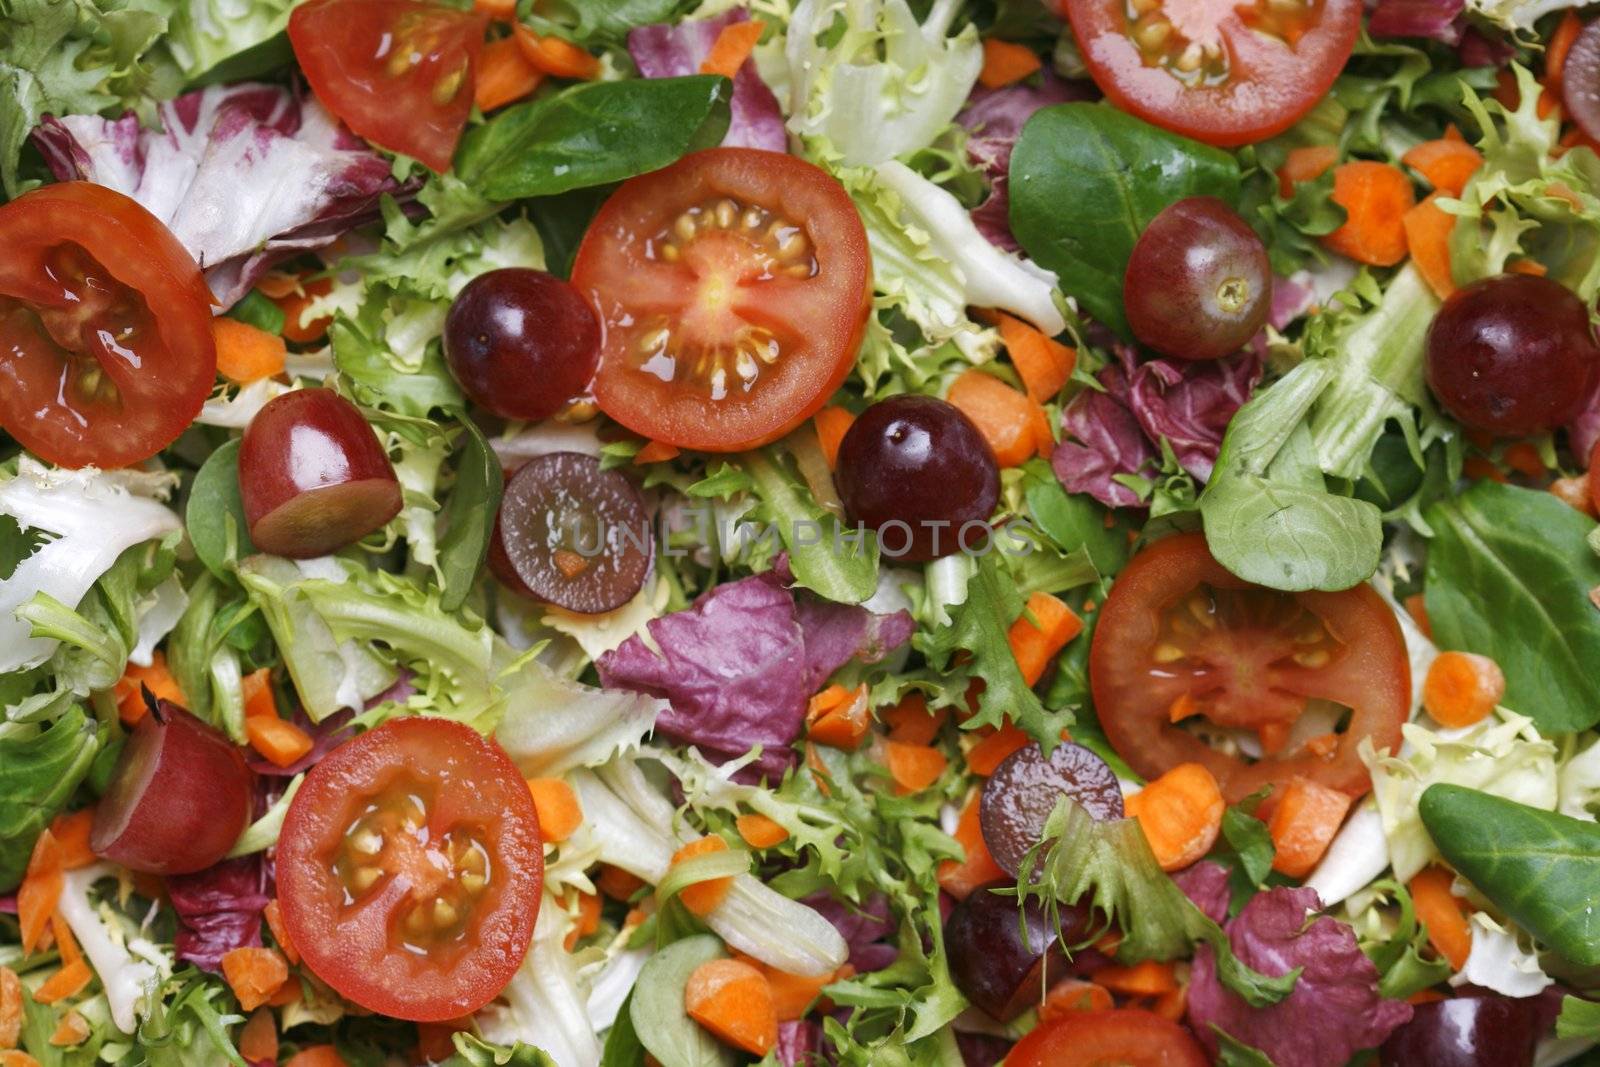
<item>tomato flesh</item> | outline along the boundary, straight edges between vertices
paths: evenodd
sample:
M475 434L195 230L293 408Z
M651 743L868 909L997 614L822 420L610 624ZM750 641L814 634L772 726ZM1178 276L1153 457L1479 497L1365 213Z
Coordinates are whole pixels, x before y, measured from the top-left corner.
M1397 747L1410 705L1410 668L1401 631L1392 611L1368 585L1340 592L1281 593L1243 583L1214 560L1199 533L1167 537L1138 554L1117 578L1097 624L1090 660L1091 686L1098 716L1112 746L1140 774L1153 778L1183 762L1199 762L1213 772L1230 803L1299 775L1357 797L1370 789L1370 778L1357 750L1364 737L1380 749ZM1263 757L1250 763L1207 742L1217 730L1254 730L1260 738ZM1314 700L1349 710L1345 728L1312 735L1299 722Z
M1120 1009L1104 1011L1073 1013L1041 1025L1023 1037L1005 1058L1005 1067L1206 1067L1209 1061L1200 1045L1183 1027L1151 1012L1137 1009Z
M595 307L602 323L602 355L593 390L601 410L640 435L679 447L711 451L738 451L775 440L815 413L849 374L864 330L870 302L870 256L863 227L846 191L822 169L788 155L745 148L718 148L692 154L670 167L629 181L604 205L585 236L573 269L573 282Z
M444 719L395 719L337 748L308 774L285 819L278 852L278 883L284 923L311 970L346 998L373 1011L415 1021L441 1021L471 1013L497 995L518 969L527 951L539 905L543 876L542 844L531 794L502 749L467 727Z
M1080 44L1091 75L1105 94L1123 109L1161 127L1222 147L1264 140L1291 126L1324 96L1350 56L1360 31L1361 0L1255 0L1241 5L1234 0L1058 0Z
M137 202L110 189L83 181L42 187L0 208L0 348L0 424L35 455L65 467L118 467L146 459L171 443L194 420L215 381L216 355L211 333L210 296L197 265L173 235Z
M447 172L473 105L476 69L488 23L484 15L417 0L311 0L294 8L287 30L297 60L318 99L356 133L389 150L415 158L437 173Z

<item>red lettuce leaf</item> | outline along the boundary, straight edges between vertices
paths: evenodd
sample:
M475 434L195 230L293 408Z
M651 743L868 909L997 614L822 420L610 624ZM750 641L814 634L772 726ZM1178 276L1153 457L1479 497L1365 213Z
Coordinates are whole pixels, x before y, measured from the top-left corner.
M1584 408L1567 427L1571 449L1581 464L1587 464L1597 445L1600 445L1600 381L1597 381L1596 386Z
M221 959L230 949L261 946L262 912L271 899L272 879L263 853L223 861L195 874L170 877L166 881L167 893L180 922L175 938L176 956L214 974L220 971Z
M1379 0L1369 14L1368 31L1375 38L1415 37L1434 40L1453 45L1461 41L1462 27L1459 17L1464 9L1464 0Z
M697 74L721 31L732 23L749 20L748 12L737 7L716 18L637 27L628 33L627 48L641 75L647 78L666 78ZM761 78L753 60L746 60L735 77L731 102L732 119L723 146L748 147L780 152L787 152L787 133L777 98Z

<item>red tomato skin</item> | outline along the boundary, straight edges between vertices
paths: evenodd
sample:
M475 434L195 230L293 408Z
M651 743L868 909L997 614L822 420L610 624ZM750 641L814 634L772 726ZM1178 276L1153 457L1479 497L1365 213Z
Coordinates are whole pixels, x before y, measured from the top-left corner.
M1148 65L1127 33L1125 7L1121 0L1056 0L1057 9L1069 20L1093 80L1116 106L1157 126L1223 148L1262 141L1284 131L1306 114L1328 91L1350 57L1360 32L1362 8L1361 0L1325 0L1321 18L1292 46L1252 31L1229 4L1216 24L1234 66L1235 76L1222 85L1190 88L1159 66ZM1166 0L1168 6L1177 3L1208 5L1204 0Z
M1105 1011L1074 1013L1043 1024L1024 1036L1006 1056L1005 1067L1190 1067L1208 1067L1209 1060L1201 1046L1185 1028L1151 1012L1138 1009L1117 1009Z
M1588 478L1589 491L1596 511L1600 513L1600 441L1597 441L1594 449L1589 459Z
M193 258L164 225L137 202L105 186L78 181L46 185L0 207L0 309L12 299L31 309L63 309L77 298L45 268L47 260L69 243L84 250L100 276L139 298L154 324L126 343L138 359L99 363L122 392L122 406L78 405L63 397L63 362L22 316L0 316L0 424L35 455L64 467L120 467L147 459L171 443L198 414L215 381L216 356L211 330L212 296Z
M667 168L628 181L605 203L589 227L575 260L571 280L596 309L602 325L601 358L591 389L605 414L646 438L681 448L713 452L744 451L781 438L818 411L852 371L871 308L871 258L863 225L847 191L822 169L788 154L745 148L714 148L690 154ZM786 353L748 396L719 402L692 387L664 381L629 365L629 350L638 335L633 295L648 291L655 311L688 308L694 297L694 276L646 258L648 243L683 210L720 196L765 206L802 225L817 256L820 272L806 283L806 308L761 300L766 283L749 286L753 319L791 336L800 348Z
M542 841L530 791L511 760L497 744L460 723L435 717L396 718L339 746L310 771L286 814L277 853L277 882L283 921L307 966L344 997L374 1012L419 1022L440 1022L471 1014L494 998L518 971L528 951L543 891ZM406 775L435 785L428 826L441 832L458 825L483 827L494 878L480 899L466 937L445 957L416 953L391 943L390 916L405 899L405 879L392 876L370 896L345 907L345 888L332 871L333 856L348 826L370 800Z
M420 0L311 0L293 9L287 31L297 60L317 98L355 133L394 153L411 156L438 174L448 171L458 142L472 109L476 71L489 20L485 14L453 9ZM414 65L392 70L408 49L423 58Z
M1189 691L1167 671L1157 669L1150 655L1159 634L1160 614L1203 584L1222 591L1255 588L1230 573L1213 559L1201 533L1170 535L1139 552L1120 573L1100 613L1090 653L1090 682L1096 712L1112 746L1139 774L1152 779L1181 763L1198 762L1212 772L1230 803L1300 775L1358 798L1371 789L1370 776L1356 749L1366 735L1378 750L1397 750L1411 703L1410 665L1402 633L1393 611L1368 584L1335 593L1317 591L1287 594L1318 618L1345 646L1345 653L1325 669L1293 671L1273 684L1291 683L1309 691L1299 695L1330 699L1352 709L1352 719L1331 760L1311 753L1266 757L1251 765L1216 750L1169 720L1172 697Z

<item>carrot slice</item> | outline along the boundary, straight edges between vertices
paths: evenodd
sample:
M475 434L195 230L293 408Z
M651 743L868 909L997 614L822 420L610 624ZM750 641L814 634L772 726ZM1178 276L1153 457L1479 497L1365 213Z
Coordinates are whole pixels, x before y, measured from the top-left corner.
M740 837L753 848L763 849L773 847L788 839L790 833L782 825L768 817L757 813L746 813L736 817L735 824Z
M981 370L972 369L963 373L949 389L947 399L973 422L993 450L1000 467L1017 467L1035 454L1037 442L1035 406L1028 396Z
M1169 962L1147 960L1130 965L1104 967L1093 972L1094 981L1112 992L1132 996L1155 996L1176 990L1179 986L1174 965Z
M298 964L300 957L288 934L282 918L281 906L275 897L264 907L263 916L278 947L290 964Z
M995 89L1013 84L1038 72L1042 66L1041 58L1030 48L1023 45L988 37L983 43L983 63L977 80L986 88Z
M1595 503L1589 491L1587 475L1579 475L1573 477L1559 478L1553 481L1548 488L1550 492L1575 509L1594 518L1596 513Z
M871 718L866 699L866 688L864 684L853 690L835 684L813 697L807 711L807 737L817 743L847 750L857 749L871 729Z
M1456 291L1450 248L1450 241L1457 222L1456 216L1447 213L1436 204L1440 194L1435 192L1406 212L1402 220L1407 244L1416 267L1429 286L1441 300L1446 299Z
M1501 461L1505 466L1531 479L1540 479L1546 476L1549 472L1537 448L1528 441L1517 441L1508 445L1502 454Z
M855 420L855 415L843 408L835 406L826 406L818 411L814 418L814 424L823 453L830 469L836 468L839 448L846 433Z
M1212 773L1200 764L1188 763L1176 766L1126 800L1126 815L1137 819L1162 870L1179 870L1199 860L1210 850L1218 835L1226 806Z
M71 1047L84 1043L92 1033L91 1028L81 1013L75 1010L69 1010L63 1014L49 1039L49 1044L56 1047Z
M13 1048L18 1044L24 1017L21 982L16 972L0 965L0 1049Z
M1469 726L1486 718L1499 703L1505 694L1506 681L1502 670L1494 660L1478 654L1452 651L1440 654L1429 667L1423 687L1423 704L1430 715L1442 725L1449 727Z
M164 653L158 650L152 654L152 663L148 668L129 663L123 676L114 686L113 694L117 702L120 721L129 726L136 725L148 711L140 687L147 688L155 698L187 706L187 702L179 685L167 666Z
M1559 99L1563 91L1564 68L1572 47L1583 27L1583 23L1574 10L1568 9L1546 45L1543 83L1550 94Z
M763 1056L775 1046L777 1039L777 1016L771 987L766 976L754 966L734 959L715 959L700 965L691 974L685 988L684 999L685 1013L724 1042L757 1056Z
M223 955L221 962L222 974L245 1012L250 1012L264 1004L288 981L288 963L281 953L271 948L241 947L230 950Z
M558 843L567 840L582 823L583 815L576 793L567 782L559 778L535 778L526 781L534 802L544 840Z
M244 696L246 717L277 717L278 709L272 692L270 668L262 668L243 677L241 686Z
M69 813L58 814L49 826L60 852L60 858L63 870L72 870L91 865L99 859L91 849L89 842L94 816L94 808L88 807Z
M663 442L655 441L649 441L634 457L633 461L634 465L644 465L650 463L667 461L677 457L681 453L677 447Z
M298 344L306 344L321 340L325 336L333 317L327 316L303 322L304 314L315 300L331 292L333 283L331 278L320 278L305 280L287 276L294 284L294 288L280 296L272 296L273 300L284 313L285 324L281 332L285 341Z
M606 896L621 902L628 902L645 884L642 879L623 869L609 864L602 864L599 876L596 880L596 885Z
M748 59L764 32L764 23L756 20L746 20L728 24L720 32L699 69L700 73L720 75L731 79L735 77Z
M212 326L217 358L217 371L231 381L243 384L278 375L284 371L287 349L282 337L247 323L223 316L213 318Z
M580 891L577 895L578 913L576 924L567 934L564 943L565 950L571 953L579 940L598 931L601 911L601 901L598 894L585 893Z
M23 880L17 891L17 911L24 954L29 954L39 945L57 908L64 885L64 869L61 851L51 831L47 829L36 840Z
M573 43L554 36L541 36L519 23L513 30L513 35L528 61L536 68L551 76L579 80L592 80L600 74L600 65L598 59Z
M282 1067L348 1067L333 1045L316 1045L302 1050L285 1063Z
M1314 180L1324 174L1338 162L1339 150L1335 145L1315 145L1293 148L1288 154L1285 162L1278 172L1280 197L1287 200L1293 196L1294 186L1300 182Z
M1039 1008L1040 1023L1046 1023L1075 1014L1111 1010L1114 1006L1111 994L1105 987L1084 979L1068 978L1060 981L1051 986Z
M277 1060L279 1041L274 1014L269 1008L262 1007L255 1010L241 1029L237 1045L240 1055L248 1062L264 1060L275 1064Z
M992 775L1002 761L1016 751L1030 743L1031 738L1017 726L1008 721L997 730L977 743L967 752L966 759L968 769L971 773L984 777Z
M1017 317L998 311L995 318L1006 350L1030 397L1041 404L1055 397L1070 379L1076 364L1077 352Z
M1415 875L1409 886L1416 915L1434 949L1448 962L1453 970L1460 971L1465 964L1471 949L1472 933L1464 903L1450 891L1455 877L1446 869L1434 865Z
M732 887L733 878L729 877L719 877L689 885L678 894L678 898L690 912L699 917L705 917L725 900ZM672 865L700 856L728 850L727 844L720 836L713 834L698 839L683 846L672 856Z
M1028 597L1025 611L1011 626L1008 632L1008 642L1025 681L1030 687L1037 683L1058 653L1083 631L1083 622L1068 605L1048 593L1035 592Z
M958 900L963 900L978 887L1004 877L1005 873L994 860L982 835L980 818L981 790L975 792L962 811L953 837L964 849L964 857L961 861L945 860L940 863L937 876L940 888Z
M1336 169L1332 200L1346 209L1348 218L1340 228L1322 238L1325 246L1356 261L1377 266L1392 266L1402 261L1407 253L1404 216L1416 203L1410 178L1390 164L1361 160L1343 164Z
M949 716L949 708L942 708L932 712L928 710L924 694L919 691L914 691L905 696L899 704L885 710L881 715L882 720L889 728L888 736L890 740L911 744L931 745Z
M298 726L280 718L275 714L246 717L245 729L248 742L261 756L279 768L290 766L310 752L314 745L313 740L307 732Z
M505 37L485 43L475 72L474 101L480 111L487 113L531 95L543 81L545 73L531 63L514 37Z
M1402 162L1419 172L1437 192L1452 198L1460 197L1471 177L1483 165L1483 157L1477 149L1461 141L1446 138L1421 143L1408 150L1402 157Z
M1340 828L1351 804L1349 795L1304 778L1295 778L1284 787L1273 809L1268 825L1270 835L1276 850L1272 868L1293 878L1304 878L1315 868Z
M836 972L814 977L794 975L766 966L758 967L769 982L776 1018L780 1022L796 1021L804 1017L820 995L822 988L838 979Z
M80 959L62 967L36 989L33 994L34 1001L40 1004L50 1004L75 996L83 991L93 979L93 972L85 961Z

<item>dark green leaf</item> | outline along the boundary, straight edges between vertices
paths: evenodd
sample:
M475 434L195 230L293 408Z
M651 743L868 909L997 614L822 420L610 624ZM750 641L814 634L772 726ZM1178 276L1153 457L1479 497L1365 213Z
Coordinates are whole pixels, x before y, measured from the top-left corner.
M231 563L255 551L249 536L238 480L238 455L241 441L235 439L227 442L213 452L195 476L186 507L186 524L196 555L212 573L225 580L232 581Z
M1258 1049L1244 1044L1213 1024L1211 1027L1217 1038L1218 1044L1218 1055L1215 1061L1215 1067L1276 1067L1272 1060Z
M599 1067L644 1067L646 1051L634 1028L631 1012L632 989L625 998L607 1035Z
M510 1046L494 1045L469 1033L461 1032L453 1036L455 1051L440 1067L556 1067L554 1060L542 1050L519 1041Z
M1600 562L1584 542L1596 524L1551 494L1483 481L1460 496L1435 503L1424 515L1436 534L1429 547L1426 575L1426 605L1436 642L1442 647L1484 654L1498 662L1508 680L1504 704L1533 718L1541 733L1548 735L1586 729L1600 720L1600 609L1590 599L1590 591L1600 585Z
M676 941L660 949L647 960L640 972L630 996L629 1013L634 1030L645 1049L665 1067L727 1067L733 1062L731 1053L688 1017L684 1009L684 991L690 975L700 964L726 956L721 942L713 935L699 934Z
M1034 523L1066 553L1083 547L1100 575L1111 575L1119 572L1127 557L1127 538L1117 526L1106 527L1106 510L1085 494L1067 494L1046 463L1031 459L1025 467L1025 499Z
M253 289L227 312L227 316L273 334L281 334L286 321L284 311L259 291Z
M469 132L455 161L458 174L482 194L496 201L545 196L619 181L662 168L692 151L720 144L730 122L731 81L715 75L697 75L683 78L589 82L506 110L488 123Z
M445 530L439 540L439 566L443 582L440 605L447 611L454 611L465 601L486 558L503 487L503 476L500 463L476 425L469 420L463 420L464 444L456 470L456 479L444 512Z
M1251 889L1262 886L1271 870L1275 850L1267 825L1260 819L1236 805L1226 809L1222 821L1222 835L1237 861L1236 867Z
M615 189L615 185L607 184L574 190L551 197L537 198L526 203L528 216L536 227L543 242L547 269L558 277L569 278L577 250L594 216L604 202Z
M1424 824L1444 859L1508 916L1554 950L1582 967L1600 966L1600 911L1595 906L1595 872L1600 869L1600 824L1534 808L1462 786L1434 784L1424 792L1418 808Z
M89 770L101 743L97 724L80 707L73 707L46 730L25 738L20 735L0 738L0 893L14 888L21 878L37 836L62 809Z
M1208 194L1236 204L1240 191L1240 170L1230 154L1160 129L1107 105L1069 102L1040 110L1027 122L1012 154L1010 169L1011 225L1019 243L1037 263L1057 273L1064 293L1077 298L1090 315L1127 337L1128 328L1122 302L1124 273L1135 242L1150 221L1173 202L1186 197Z
M562 26L567 35L580 42L602 44L621 44L629 30L636 27L672 21L680 12L693 5L687 0L545 0L537 5L540 14L548 15L553 25Z

